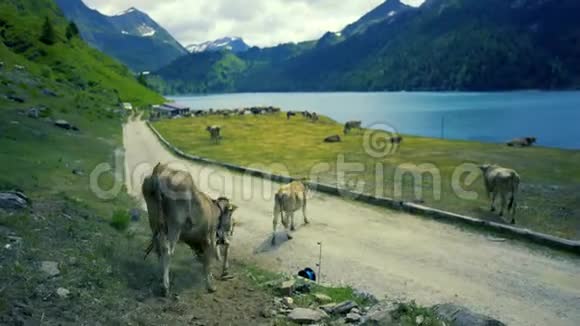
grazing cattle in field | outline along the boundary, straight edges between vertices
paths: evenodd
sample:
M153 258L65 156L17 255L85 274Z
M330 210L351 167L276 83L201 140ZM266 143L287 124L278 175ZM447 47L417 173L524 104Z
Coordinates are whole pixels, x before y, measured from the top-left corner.
M515 217L517 203L516 202L516 194L518 190L520 182L520 175L514 170L505 168L495 165L486 164L479 167L481 168L483 174L485 189L488 197L491 197L491 210L492 212L496 210L495 205L495 200L498 193L501 197L501 206L499 215L502 216L507 203L508 214L511 210L512 216L511 224L516 224ZM509 203L506 197L509 195Z
M210 133L210 139L217 143L222 138L221 135L221 128L220 126L212 125L214 126L209 126L205 129Z
M307 187L302 181L295 181L288 184L281 187L275 195L275 201L273 213L273 226L272 245L275 245L276 239L276 230L279 216L281 218L281 222L286 230L288 239L292 239L292 237L288 231L289 226L291 231L295 231L294 212L300 209L302 209L303 216L305 225L309 223L308 219L306 216L307 194Z
M290 120L291 117L296 116L296 113L291 111L288 111L286 115L287 116L287 120Z
M398 144L402 143L403 139L403 137L401 136L394 136L390 138L391 145L392 144Z
M522 138L519 138L513 139L506 143L508 147L518 147L516 146L523 147L528 147L533 145L537 141L536 137L526 137Z
M317 113L315 112L314 111L311 115L310 120L314 122L315 122L319 120L319 117Z
M339 135L335 135L327 137L324 140L325 143L336 143L341 141L341 139Z
M211 292L215 292L210 267L213 258L221 259L218 246L222 246L224 253L222 269L222 277L226 277L228 270L228 258L230 238L233 232L234 221L232 215L236 208L228 199L222 197L214 200L197 189L190 174L186 172L173 169L167 165L159 163L153 170L151 175L145 178L142 187L142 192L146 202L149 218L149 223L152 234L151 242L146 252L145 259L153 249L160 259L163 269L163 294L168 296L170 284L169 274L170 260L178 242L184 242L190 247L201 261L203 268L207 290Z
M349 133L352 129L357 129L362 130L362 122L360 121L349 121L345 123L344 130L343 130L345 135Z

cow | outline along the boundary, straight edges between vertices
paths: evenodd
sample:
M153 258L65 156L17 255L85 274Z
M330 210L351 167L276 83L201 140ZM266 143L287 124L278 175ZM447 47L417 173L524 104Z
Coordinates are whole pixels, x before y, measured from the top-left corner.
M500 218L504 213L504 211L507 202L507 207L508 214L511 210L512 216L511 224L516 224L515 216L517 203L516 202L516 194L518 190L520 182L520 175L514 170L494 165L485 164L485 165L480 166L483 176L486 193L489 199L491 196L491 210L493 213L496 209L495 206L495 200L498 193L501 197L501 208L499 214ZM508 194L510 194L509 203L506 201Z
M294 212L302 208L302 212L304 220L304 224L309 224L309 221L306 215L307 195L307 188L303 181L294 181L281 187L275 195L275 202L273 212L273 225L272 246L276 245L276 232L278 221L278 217L280 216L282 225L285 227L288 240L293 238L288 231L289 226L291 231L295 231Z
M339 135L333 135L325 138L324 141L326 143L334 143L341 142L341 139Z
M345 123L344 130L343 130L345 135L349 133L351 129L357 129L362 130L362 122L360 121L349 121Z
M512 147L517 147L515 146L524 147L528 147L533 145L537 141L536 137L525 137L523 138L519 138L513 139L506 143L507 146Z
M319 117L317 113L315 112L311 113L311 115L310 120L314 122L318 121L319 119Z
M207 126L206 130L210 133L210 138L216 143L218 143L221 138L221 126L213 125L211 126Z
M403 141L403 137L401 136L392 136L390 139L391 144L399 144Z
M163 272L162 292L165 297L169 294L170 281L169 277L170 261L178 242L182 242L188 245L202 262L207 291L212 292L216 291L210 269L213 258L220 259L219 246L223 248L224 253L222 269L222 277L226 277L228 272L228 259L230 239L233 233L234 222L232 216L236 208L227 198L221 197L215 200L197 189L190 174L187 172L173 169L166 164L159 163L155 167L151 175L146 177L142 185L142 191L146 204L149 217L149 224L152 234L151 242L146 251L145 258L154 250L162 264Z
M296 116L296 113L291 111L289 111L286 113L287 119L288 120L290 120L291 117Z

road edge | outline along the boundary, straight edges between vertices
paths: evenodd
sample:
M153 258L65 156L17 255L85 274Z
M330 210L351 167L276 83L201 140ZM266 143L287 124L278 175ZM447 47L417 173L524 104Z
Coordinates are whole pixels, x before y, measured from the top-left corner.
M352 191L325 184L313 182L307 182L310 188L316 191L331 195L338 196L372 205L391 209L400 210L413 214L431 218L439 221L443 220L449 222L478 227L511 236L515 238L528 241L555 249L561 250L580 255L580 241L569 240L530 230L479 219L408 202L395 200L391 198L382 197L378 197L367 194ZM258 170L235 165L185 153L173 145L162 136L149 121L144 121L150 130L151 130L161 143L177 156L195 162L219 166L233 171L251 175L274 181L283 182L290 182L296 180L291 177L273 174L268 172Z

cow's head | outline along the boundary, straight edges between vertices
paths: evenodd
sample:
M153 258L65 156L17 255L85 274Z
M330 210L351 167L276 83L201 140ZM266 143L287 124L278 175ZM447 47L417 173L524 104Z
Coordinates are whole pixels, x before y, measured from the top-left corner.
M231 204L229 198L221 197L214 201L220 210L220 215L218 219L218 223L216 232L218 245L229 245L230 239L233 234L235 222L232 216L233 212L237 209L237 206Z

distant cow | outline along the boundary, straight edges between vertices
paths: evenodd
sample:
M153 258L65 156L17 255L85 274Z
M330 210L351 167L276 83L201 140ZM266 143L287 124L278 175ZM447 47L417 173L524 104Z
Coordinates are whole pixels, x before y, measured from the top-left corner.
M325 143L336 143L341 141L341 139L339 135L335 135L327 137L324 140Z
M217 143L222 138L221 135L221 126L212 125L214 126L209 126L205 129L210 133L210 136L211 140Z
M390 138L391 145L392 144L399 144L403 141L403 137L401 136L394 136Z
M520 177L515 170L505 168L494 165L485 164L479 167L482 171L483 175L486 193L491 199L491 210L493 213L496 209L495 206L495 200L498 193L501 197L501 207L499 215L503 217L504 210L507 202L507 206L508 214L511 210L512 216L511 224L516 224L515 217L517 203L516 202L516 194L518 190L520 182ZM509 204L507 200L508 193L510 195Z
M168 296L170 284L169 274L170 260L175 250L177 242L181 241L190 246L202 263L207 288L209 292L215 292L210 269L212 258L220 259L219 246L223 246L224 252L222 271L222 276L227 276L229 246L234 224L232 215L236 208L228 199L223 197L213 200L208 196L197 189L190 174L186 172L173 169L167 165L159 163L153 170L152 174L145 178L142 187L142 192L146 202L149 218L149 223L152 234L151 242L146 252L145 258L153 249L159 257L163 268L163 294Z
M296 116L296 113L291 111L288 111L286 115L287 116L287 120L290 120L291 117Z
M307 187L302 181L294 181L292 183L282 186L275 195L275 203L273 213L273 226L272 245L275 245L276 241L276 231L279 217L281 218L281 222L285 228L288 239L292 239L292 237L288 231L289 225L291 231L295 231L294 212L300 209L302 209L303 216L305 225L309 223L309 222L306 216L307 194Z
M345 123L344 129L344 133L345 135L349 133L352 129L357 129L361 130L362 128L362 122L360 121L349 121Z
M514 147L518 147L516 146L523 147L528 147L533 145L537 141L536 137L526 137L522 138L519 138L513 139L506 143L508 145L506 146Z

